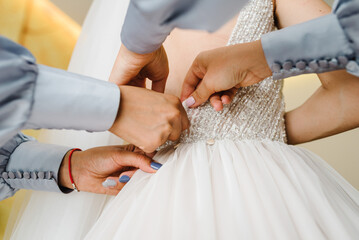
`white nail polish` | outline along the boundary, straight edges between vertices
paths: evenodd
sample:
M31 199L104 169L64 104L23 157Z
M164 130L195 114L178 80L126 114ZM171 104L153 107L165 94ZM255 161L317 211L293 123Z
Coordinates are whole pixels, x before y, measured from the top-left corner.
M109 188L107 187L112 187L116 186L117 182L115 180L109 179L107 179L102 183L103 187Z
M186 106L189 107L190 107L195 104L195 100L192 96L188 98L184 101Z

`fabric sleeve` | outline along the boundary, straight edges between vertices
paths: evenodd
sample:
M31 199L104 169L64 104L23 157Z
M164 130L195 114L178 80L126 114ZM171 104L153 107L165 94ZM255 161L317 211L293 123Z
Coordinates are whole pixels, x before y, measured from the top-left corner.
M22 129L35 128L45 128L68 129L95 131L104 131L109 129L114 121L118 110L120 99L120 93L119 89L115 84L95 79L48 67L37 65L35 59L28 50L13 42L5 38L0 36L0 147Z
M235 15L243 7L247 0L158 0L131 0L122 30L121 35L122 43L130 50L137 53L143 54L155 51L163 43L167 36L174 28L193 29L197 29L210 31L214 31Z
M359 0L340 0L335 3L331 14L317 18L307 22L289 27L264 35L261 40L267 62L273 73L274 80L307 73L319 73L343 69L356 76L359 76L359 26L358 22L359 16Z
M63 158L71 148L55 145L38 143L33 139L22 134L18 134L7 142L4 146L0 148L0 200L13 196L18 189L27 189L45 191L49 191L63 193L63 192L58 185L58 172Z

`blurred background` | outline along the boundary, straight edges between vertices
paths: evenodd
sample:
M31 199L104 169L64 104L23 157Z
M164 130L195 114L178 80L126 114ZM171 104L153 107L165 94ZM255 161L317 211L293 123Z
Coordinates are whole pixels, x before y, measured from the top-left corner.
M39 63L59 68L66 69L68 65L75 44L81 30L81 26L93 0L0 0L0 34L12 39L30 49L37 59ZM359 138L359 128L336 136L300 145L320 155L325 160L341 174L355 187L359 190L359 174L357 174L359 167L359 148L356 146ZM284 92L286 99L286 105L288 111L300 105L319 87L320 83L316 76L312 75L299 76L285 80ZM22 199L24 194L22 190L13 197L4 201L0 202L0 239L2 239L11 208L15 199ZM36 131L27 131L25 133L36 137L39 133ZM328 0L328 4L332 4L333 0Z

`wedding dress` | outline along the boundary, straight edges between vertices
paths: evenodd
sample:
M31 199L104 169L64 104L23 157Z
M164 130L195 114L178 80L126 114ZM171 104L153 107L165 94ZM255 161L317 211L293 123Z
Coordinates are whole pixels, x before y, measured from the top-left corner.
M120 193L115 198L80 192L65 196L57 194L41 193L33 194L12 235L13 239L179 239L246 239L291 239L331 239L336 240L359 239L359 193L325 162L314 154L302 148L287 145L284 118L284 100L281 92L283 81L274 81L270 77L259 84L239 90L232 103L221 112L215 112L208 103L194 109L186 109L191 123L190 131L184 132L178 142L167 142L155 156L155 160L162 163L163 167L154 175L138 171ZM124 20L119 11L126 8L127 1L100 1L95 1L85 25L84 32L74 55L71 69L100 78L107 78L120 44L119 37L120 28L106 27L97 35L104 16L117 26ZM257 40L265 33L274 30L272 0L252 0L240 13L228 44L235 44ZM81 133L56 132L50 139L59 139L59 134L64 134L62 138L68 137L72 144L84 141L93 145L111 142L108 135Z

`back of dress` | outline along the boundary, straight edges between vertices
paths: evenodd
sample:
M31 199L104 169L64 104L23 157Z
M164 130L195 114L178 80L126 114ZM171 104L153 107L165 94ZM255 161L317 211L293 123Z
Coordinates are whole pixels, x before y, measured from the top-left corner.
M250 87L242 88L238 91L231 104L225 106L223 111L217 113L207 101L207 103L195 109L186 109L191 123L190 130L185 132L182 136L180 142L184 143L188 143L206 140L211 145L217 140L229 139L234 140L267 140L285 142L286 140L284 120L284 104L283 97L281 92L283 80L273 81L271 76L260 83ZM259 40L263 34L275 30L273 12L273 5L272 0L252 0L240 13L235 27L227 44L231 45Z

